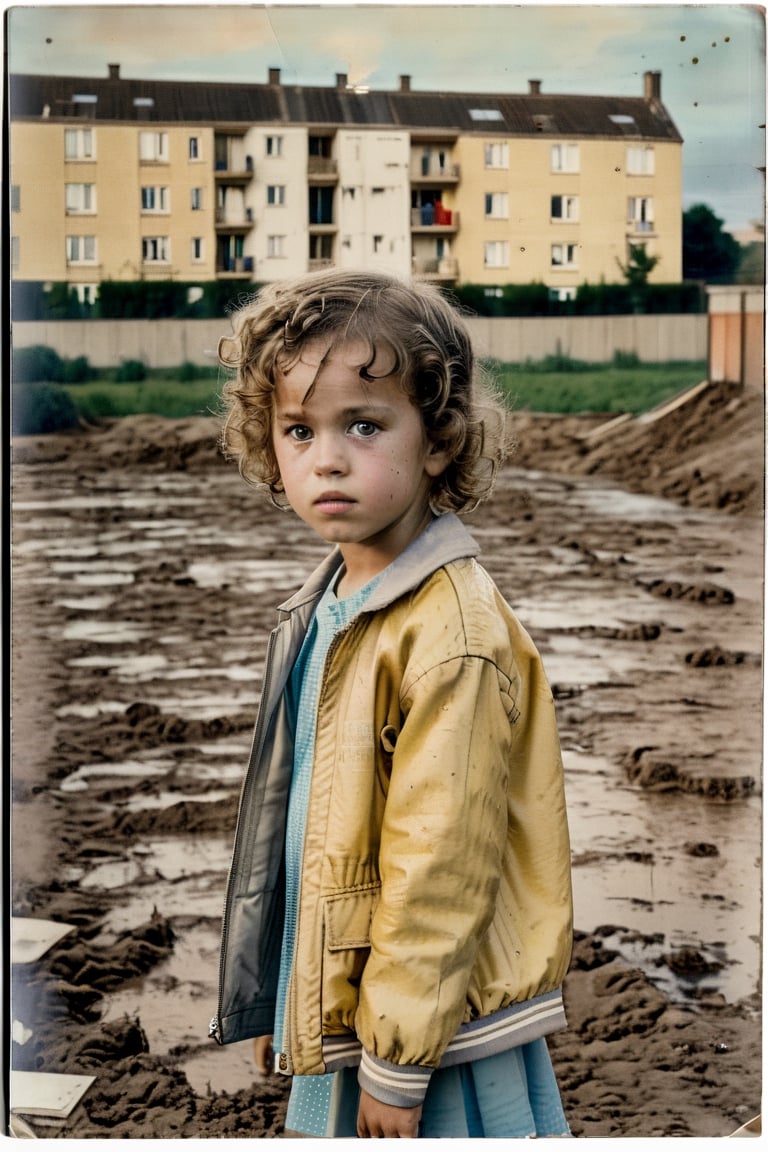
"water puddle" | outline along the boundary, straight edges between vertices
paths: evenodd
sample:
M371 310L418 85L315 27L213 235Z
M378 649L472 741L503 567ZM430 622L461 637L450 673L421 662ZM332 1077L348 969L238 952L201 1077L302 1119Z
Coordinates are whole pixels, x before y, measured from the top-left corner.
M728 964L719 972L707 975L706 985L723 993L730 1002L755 993L760 970L761 877L759 800L721 804L704 802L698 797L675 793L653 793L622 786L616 777L616 768L609 761L564 749L566 788L573 857L574 917L578 929L588 932L610 924L650 936L662 933L663 945L616 944L618 950L641 966L648 976L678 1000L686 1000L692 982L657 964L661 953L688 946L703 952L724 950ZM685 844L726 846L740 842L740 853L694 856L684 850ZM597 782L602 792L601 803L595 803ZM745 820L745 808L754 816Z
M66 640L105 644L135 644L151 635L150 630L133 621L76 620L65 624L61 629L57 629L57 635Z
M147 778L164 775L175 766L175 761L170 759L155 759L137 760L83 765L59 782L58 789L63 792L85 791L89 786L89 782L97 781L100 787L123 780Z

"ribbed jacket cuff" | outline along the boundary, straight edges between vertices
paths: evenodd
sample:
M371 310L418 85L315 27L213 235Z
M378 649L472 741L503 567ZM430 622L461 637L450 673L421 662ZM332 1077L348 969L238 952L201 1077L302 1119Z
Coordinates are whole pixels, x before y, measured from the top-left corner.
M396 1065L374 1056L363 1050L358 1075L358 1082L363 1089L376 1099L386 1104L399 1107L411 1108L421 1104L424 1100L433 1070L429 1067L409 1065Z

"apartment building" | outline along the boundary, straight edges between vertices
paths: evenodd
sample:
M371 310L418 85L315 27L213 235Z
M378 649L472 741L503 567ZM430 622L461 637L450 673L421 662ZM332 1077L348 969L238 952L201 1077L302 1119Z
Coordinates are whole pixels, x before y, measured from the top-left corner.
M106 78L14 75L10 79L11 262L16 280L70 283L83 301L93 300L101 280L270 281L328 264L373 267L447 284L474 283L493 289L509 283L544 282L555 296L568 297L582 282L620 281L632 244L659 259L650 278L671 283L681 279L682 139L661 101L661 74L648 71L638 97L547 95L535 80L524 95L417 92L406 75L393 92L354 89L342 73L327 88L287 86L275 68L261 85L123 79L119 65L109 65Z

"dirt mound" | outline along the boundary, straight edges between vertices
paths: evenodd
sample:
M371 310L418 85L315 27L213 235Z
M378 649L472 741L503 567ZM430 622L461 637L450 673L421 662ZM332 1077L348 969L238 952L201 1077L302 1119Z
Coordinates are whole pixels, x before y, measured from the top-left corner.
M608 477L632 491L674 499L688 506L758 514L762 508L764 457L762 394L733 385L707 385L678 407L663 406L659 414L649 413L634 419L606 415L556 416L518 411L512 419L517 447L511 463L518 468ZM12 449L15 463L79 462L92 468L101 461L111 467L139 466L147 469L194 470L226 464L217 445L221 422L215 417L197 417L175 420L149 415L122 418L97 429L87 428L54 435L17 438Z

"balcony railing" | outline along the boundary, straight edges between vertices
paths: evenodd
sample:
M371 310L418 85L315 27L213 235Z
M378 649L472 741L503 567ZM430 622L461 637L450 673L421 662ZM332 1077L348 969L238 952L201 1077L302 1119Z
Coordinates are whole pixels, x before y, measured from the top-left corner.
M326 157L314 155L309 155L307 171L310 178L337 178L338 168L336 159L332 157Z
M412 274L417 278L435 280L454 280L458 278L459 272L457 259L452 257L445 257L441 259L429 259L414 257L412 261Z
M426 204L419 208L412 208L411 213L411 226L412 230L426 229L440 231L457 231L459 227L460 217L457 211L446 209L440 205Z
M441 164L436 160L427 163L423 158L420 162L412 160L411 164L410 179L412 183L425 182L455 185L461 179L460 165L451 163Z

